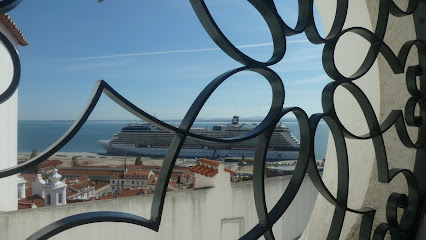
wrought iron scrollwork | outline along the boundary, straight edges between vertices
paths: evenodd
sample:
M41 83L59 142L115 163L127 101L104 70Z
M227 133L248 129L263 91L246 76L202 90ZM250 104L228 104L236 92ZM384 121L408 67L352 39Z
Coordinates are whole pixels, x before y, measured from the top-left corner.
M330 32L324 37L320 35L315 23L313 11L313 0L299 0L299 14L297 23L294 28L289 27L279 14L273 0L249 0L252 6L262 15L268 26L272 36L274 49L271 58L264 62L256 60L240 51L225 35L215 22L203 0L189 0L199 20L214 42L229 56L245 66L222 73L208 84L193 103L179 127L174 127L155 118L134 105L118 93L104 81L98 82L86 107L80 117L60 139L38 156L24 163L11 168L0 170L0 178L7 177L33 167L54 154L72 139L86 121L103 93L132 114L174 134L174 138L165 157L154 196L150 219L119 212L92 212L75 215L62 219L43 228L27 239L46 239L68 229L81 225L99 222L122 222L135 224L158 231L161 220L168 182L178 154L187 137L216 142L239 142L259 136L258 144L255 152L253 185L255 204L259 222L240 239L257 239L263 235L266 239L274 239L272 227L286 211L298 192L306 173L308 173L319 192L335 208L327 239L336 239L340 236L346 212L362 215L359 239L383 239L388 232L395 238L407 239L413 236L421 203L424 197L420 191L417 176L409 169L389 169L383 136L391 127L395 127L401 142L408 148L421 149L425 147L426 129L424 122L426 118L425 94L426 68L426 29L424 25L426 13L426 0L409 0L407 10L401 10L392 0L379 0L379 10L374 31L359 27L343 28L348 12L348 0L337 1L336 11ZM231 76L243 71L251 71L261 75L269 82L273 95L271 107L265 119L255 128L249 132L235 138L219 139L198 135L189 131L204 104L215 90ZM304 33L312 44L324 44L322 59L324 69L332 81L323 89L322 98L323 113L314 114L310 117L299 107L283 108L285 93L281 77L268 67L281 61L286 53L286 37ZM389 197L386 210L386 223L381 223L373 231L372 226L376 210L370 208L352 209L348 207L349 161L346 139L371 140L374 146L379 182L390 183L395 176L402 174L407 181L408 195L393 192ZM264 179L265 158L269 141L275 126L281 118L290 112L296 116L300 130L300 151L295 170L289 185L273 208L269 211L266 206ZM405 109L392 111L381 125L378 120L371 104L366 95L354 82L368 72L380 54L384 57L394 74L403 74L409 53L413 46L417 47L420 65L408 66L406 73L406 82L407 88L412 97L408 99ZM316 168L314 142L316 130L321 119L326 122L334 139L337 155L337 195L333 195L323 182ZM370 45L367 55L357 70L349 76L345 76L337 69L334 57L336 46L343 35L353 32L368 41ZM343 87L354 97L360 106L370 131L360 136L349 131L342 123L337 115L334 104L334 94L337 87ZM384 41L389 15L397 17L413 15L417 33L417 39L404 43L397 56ZM0 39L7 47L12 57L15 69L14 79L8 90L0 96L0 102L7 100L16 89L19 81L19 59L6 38L0 34ZM17 6L21 0L5 0L0 3L0 12L4 13ZM419 127L418 140L412 141L408 133L406 125ZM397 219L397 208L404 208L401 220ZM420 116L415 115L415 105L420 105ZM422 79L419 87L416 83L416 76Z

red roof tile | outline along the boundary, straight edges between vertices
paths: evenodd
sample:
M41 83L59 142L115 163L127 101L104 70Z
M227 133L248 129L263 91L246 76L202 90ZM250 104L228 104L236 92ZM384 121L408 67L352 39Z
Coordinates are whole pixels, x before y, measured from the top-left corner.
M95 190L97 190L104 187L108 185L109 184L103 183L99 183L94 185L95 186Z
M47 160L43 161L43 162L39 164L39 168L44 168L53 166L57 166L63 164L63 162L59 160Z
M27 182L35 182L36 178L37 178L37 174L29 174L21 173L20 176L24 178Z
M179 178L177 177L181 176L181 172L172 172L171 175L171 177L175 178Z
M89 181L90 180L87 176L83 175L84 176L77 177L71 180L74 181Z
M109 193L105 196L103 196L99 197L99 200L113 199L114 198L114 194L110 193Z
M123 174L128 175L135 175L136 171L134 170L128 170Z
M125 190L121 190L120 195L119 193L118 197L125 197L134 196L142 194L144 194L143 191L144 190L136 189L123 189Z
M213 171L208 174L207 177L211 177L215 176L218 172L217 168L216 170Z
M174 191L178 189L174 186L176 186L176 182L172 181L171 180L168 184L167 192L168 191Z
M30 209L34 207L33 206L36 204L34 203L18 202L18 210L26 209Z
M118 173L114 174L112 177L111 175L111 179L122 179L123 178L123 174L121 173Z
M235 171L228 168L224 168L224 170L228 172L232 175L235 175L237 173Z
M84 170L66 169L60 169L59 168L58 173L64 176L66 175L71 176L80 176L84 175L89 176L112 176L116 174L117 172L109 170L96 170L88 169Z
M216 175L218 172L218 170L213 168L214 167L210 167L210 165L206 165L198 163L198 164L191 168L190 171L192 172L201 174L208 177L212 177Z
M38 195L32 195L34 196L30 196L26 198L22 199L19 200L18 203L20 202L23 203L33 203L38 207L43 207L44 205L44 199L42 198Z
M8 14L3 14L1 15L0 16L0 22L5 25L5 26L12 34L21 46L27 46L29 43L26 39L21 31L14 22Z
M156 185L157 183L157 182L159 175L155 175L151 176L151 177L148 182L147 185Z
M150 172L150 170L137 170L137 175L146 176L148 176Z
M200 158L199 161L200 162L211 165L216 166L218 166L220 163L217 161L207 159L203 158Z
M83 182L75 183L68 186L71 188L81 190L79 189L85 188L91 186L90 182L85 181Z
M71 196L76 194L77 192L73 190L68 187L66 189L66 196L67 198Z
M150 165L126 165L126 168L129 169L140 169L147 170L156 169L160 169L161 167L162 166ZM119 165L121 166L117 166L117 168L123 168L124 170L124 165Z

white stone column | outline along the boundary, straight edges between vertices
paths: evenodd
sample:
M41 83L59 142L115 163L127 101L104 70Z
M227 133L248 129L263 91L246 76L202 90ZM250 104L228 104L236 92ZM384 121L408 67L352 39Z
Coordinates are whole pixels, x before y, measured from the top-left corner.
M10 99L0 105L0 169L3 169L17 165L17 118L18 96L17 90ZM17 186L17 178L16 175L0 179L0 190L1 194L0 203L0 211L4 211L17 210L17 197L18 193ZM10 56L3 44L0 44L0 94L4 92L9 87L13 74L13 64ZM16 50L18 46L17 42L7 29L0 23L0 31L5 34L15 47Z
M370 207L377 210L373 227L373 231L378 224L386 221L385 215L387 199L391 192L405 193L407 189L405 181L402 177L398 177L389 184L379 183L377 177L376 161L373 146L371 140L350 140L346 139L349 157L350 179L349 187L348 206L352 208ZM405 104L410 96L405 85L405 74L395 75L384 58L380 55L371 69L365 76L355 82L366 94L374 109L379 122L382 123L392 110L404 109ZM358 68L365 57L366 50L369 44L360 37L354 34L348 34L338 44L335 58L339 69L348 76ZM335 100L338 114L344 124L349 130L358 135L369 132L361 110L358 104L347 90L336 91ZM334 207L319 195L311 219L301 239L326 239L333 214ZM405 148L401 143L394 129L391 129L383 135L388 156L389 168L399 167L413 170L415 159L415 150ZM349 1L349 12L345 27L360 26L374 31L378 10L378 0L372 1ZM397 55L403 43L409 40L415 39L414 25L411 17L398 18L390 16L385 41ZM337 166L334 142L330 133L323 181L335 195L337 186ZM347 212L340 239L358 239L358 233L360 226L360 215ZM316 4L326 29L330 29L334 15L336 0L316 0ZM407 66L415 65L417 54L413 51L408 60ZM416 136L416 129L412 128L409 133L415 140ZM406 6L401 1L397 1L399 5Z
M63 205L67 204L66 199L66 188L64 188L62 194L62 203Z

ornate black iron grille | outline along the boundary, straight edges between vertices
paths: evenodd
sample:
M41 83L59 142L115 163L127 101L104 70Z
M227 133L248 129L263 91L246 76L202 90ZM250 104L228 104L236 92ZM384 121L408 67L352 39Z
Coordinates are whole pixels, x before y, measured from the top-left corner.
M99 222L122 222L134 224L158 231L163 211L163 205L169 179L178 154L187 137L216 142L237 142L260 136L255 155L254 178L253 182L254 196L259 223L240 239L257 239L263 235L266 239L275 239L271 227L286 211L298 191L307 171L321 195L335 208L327 239L339 239L346 212L351 212L362 216L359 239L383 239L388 232L393 239L411 239L425 231L419 225L423 218L423 211L426 182L425 167L426 115L426 73L426 44L426 0L408 0L407 10L402 10L391 0L378 0L379 8L375 31L360 27L343 28L348 12L348 0L338 0L335 17L329 34L324 38L320 36L314 21L312 0L299 0L299 17L295 29L288 27L278 13L273 0L249 0L253 7L257 9L268 25L272 35L274 49L272 57L266 62L258 61L244 54L229 41L216 24L203 0L190 0L194 10L208 34L224 52L244 66L224 73L209 83L194 102L178 128L169 125L148 114L128 101L103 81L98 82L88 104L79 118L67 132L55 143L40 155L22 164L0 171L1 178L13 175L37 165L63 147L79 130L94 108L102 93L105 94L128 111L148 122L174 133L174 138L165 157L153 200L150 220L132 214L105 211L84 213L64 218L41 229L27 239L46 239L68 229L81 225ZM269 81L273 94L273 99L269 112L261 124L246 134L231 139L215 139L188 132L204 104L217 87L233 75L243 71L257 72ZM323 112L309 116L299 107L284 108L284 86L279 76L268 67L282 61L286 51L286 36L304 33L312 44L324 44L322 60L325 71L332 80L323 90L322 97ZM388 183L398 174L402 174L407 181L408 195L394 192L389 196L386 209L387 222L379 224L374 230L372 229L375 210L370 208L354 209L349 208L347 203L349 182L348 157L345 138L364 140L371 139L374 146L379 182ZM274 207L268 211L265 201L264 176L266 150L274 127L283 116L290 112L295 113L300 127L301 143L299 156L294 174L288 187ZM380 53L384 57L395 74L406 73L406 86L411 95L406 104L405 110L393 110L384 122L380 124L367 97L354 82L368 72ZM336 146L338 166L338 189L335 197L325 185L315 167L314 138L317 126L321 118L328 124ZM370 48L362 64L354 74L345 77L335 66L334 53L340 38L347 33L353 33L359 35L370 43ZM338 118L334 106L334 91L340 86L348 90L360 105L369 128L369 132L363 135L356 135L347 130ZM383 137L383 133L394 126L401 142L408 148L418 149L414 173L407 169L389 169ZM397 56L384 41L389 15L397 17L413 15L417 39L404 43ZM6 101L17 89L20 73L20 62L15 50L7 38L0 33L0 39L8 49L13 61L15 71L12 82L8 89L0 95L0 102ZM405 67L408 54L414 45L418 49L419 65ZM17 6L21 0L5 0L0 3L0 13L5 13ZM418 140L414 143L409 136L405 125L418 127ZM402 218L398 221L397 208L403 208ZM416 103L420 106L420 116L415 115ZM416 85L416 77L420 77L420 86Z

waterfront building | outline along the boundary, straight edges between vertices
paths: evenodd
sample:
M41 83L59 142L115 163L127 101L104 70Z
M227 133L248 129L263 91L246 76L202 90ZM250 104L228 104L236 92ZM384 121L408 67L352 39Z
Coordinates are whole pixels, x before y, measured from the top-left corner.
M114 175L111 177L110 182L111 190L114 191L120 189L133 188L137 188L146 187L149 179L151 179L149 178L155 174L152 170L144 170L140 169L132 170L127 170L123 173L118 173Z
M77 200L75 199L83 200L87 200L95 196L95 188L92 183L88 181L91 180L86 176L81 176L81 177L71 180L67 187L67 199Z

